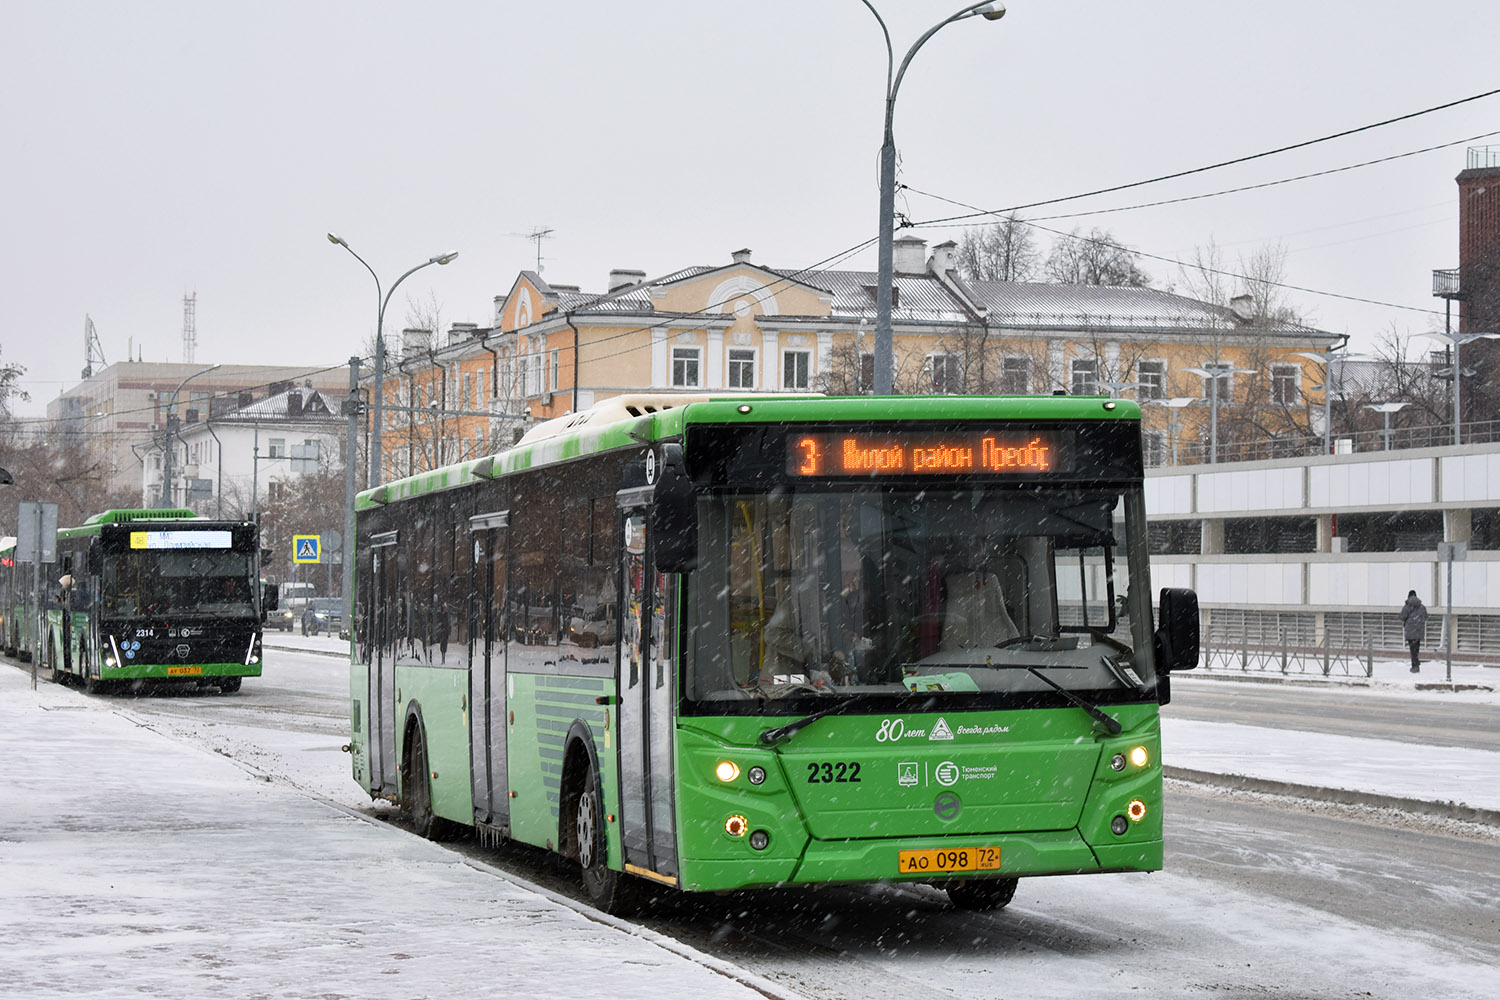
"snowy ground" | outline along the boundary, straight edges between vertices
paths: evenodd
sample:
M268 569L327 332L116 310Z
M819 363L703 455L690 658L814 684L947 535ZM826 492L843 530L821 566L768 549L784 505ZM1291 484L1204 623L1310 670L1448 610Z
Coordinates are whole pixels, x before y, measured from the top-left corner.
M830 893L847 926L757 903L723 921L751 928L742 965L734 965L636 925L613 920L470 855L458 855L372 818L337 747L347 678L337 639L291 636L273 638L266 680L290 678L324 717L291 721L255 708L254 680L236 698L96 699L44 682L33 693L27 672L0 665L0 773L11 793L0 831L0 997L491 997L987 997L1490 997L1497 950L1462 949L1379 918L1374 928L1179 872L1025 880L1014 904L997 916L957 914L934 892L903 887ZM1179 766L1498 809L1500 754L1168 719L1163 753ZM1401 698L1490 698L1486 692L1417 692L1411 680L1379 671L1370 697ZM1389 859L1393 878L1422 878L1404 859ZM835 989L827 987L830 960L848 969ZM786 946L801 940L820 942L811 955ZM1486 684L1500 672L1471 667ZM1494 886L1478 879L1472 891L1489 894ZM1445 884L1424 893L1464 891Z
M430 843L247 771L236 763L142 727L114 705L45 683L33 694L27 674L5 666L0 669L0 757L9 794L0 829L0 995L7 998L152 996L175 997L449 997L487 995L538 997L748 997L785 995L772 985L667 940L464 861Z

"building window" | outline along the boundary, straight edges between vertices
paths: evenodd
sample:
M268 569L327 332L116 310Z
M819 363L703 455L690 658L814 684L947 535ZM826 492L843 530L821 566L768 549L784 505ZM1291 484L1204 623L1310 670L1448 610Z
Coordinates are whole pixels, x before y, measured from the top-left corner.
M861 352L858 357L859 362L857 392L859 394L872 394L874 390L875 372L874 357L873 353L865 353Z
M803 350L788 350L783 353L783 388L805 390L810 387L810 352Z
M1167 449L1166 444L1167 432L1160 430L1143 430L1141 436L1144 464L1148 467L1157 467L1167 464Z
M1003 359L1000 387L1001 394L1023 395L1030 393L1030 358L1011 356Z
M672 386L677 387L697 387L701 384L700 377L701 349L696 347L673 347L672 352Z
M755 351L750 349L730 349L728 353L728 384L729 388L750 389L755 388Z
M959 356L949 354L932 354L926 359L930 390L933 394L947 394L961 391L961 368Z
M1078 358L1071 361L1070 374L1070 391L1072 395L1084 396L1100 395L1099 381L1099 363L1097 358Z
M473 381L472 373L466 372L463 374L462 391L460 399L460 408L467 409L471 406L472 401Z
M272 458L286 457L287 452L285 439L281 438L273 438L269 440L267 457Z
M1137 364L1137 395L1137 400L1161 399L1166 397L1166 362L1161 360L1139 360Z
M1291 405L1299 403L1301 398L1300 385L1302 370L1301 366L1296 364L1274 364L1272 368L1271 391L1271 401L1278 404Z
M548 392L554 392L558 389L560 378L560 349L553 349L550 353L550 372L548 388Z

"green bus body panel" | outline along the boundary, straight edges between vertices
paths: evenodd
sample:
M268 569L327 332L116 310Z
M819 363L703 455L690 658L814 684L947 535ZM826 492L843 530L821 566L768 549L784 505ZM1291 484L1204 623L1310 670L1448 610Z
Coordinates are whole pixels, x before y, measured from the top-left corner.
M507 764L510 789L515 796L510 800L510 827L512 839L539 846L555 846L559 828L560 793L567 737L575 721L584 724L601 767L604 789L615 794L605 801L606 812L618 813L616 768L612 748L617 745L612 733L605 747L605 720L610 714L608 705L599 703L613 693L613 682L601 677L530 674L515 672L508 674L510 685L509 708L515 720L507 730Z
M835 881L856 882L964 877L898 872L898 851L973 846L1000 847L1003 863L996 876L1115 870L1158 870L1162 865L1160 734L1156 705L1110 706L1126 729L1114 738L1096 735L1087 716L1075 709L1059 709L888 716L840 716L819 720L773 749L758 744L759 732L780 721L754 718L686 719L679 721L678 819L683 888L706 892L744 886ZM746 838L725 832L729 816L744 816L748 830L769 834L768 849L756 852ZM1146 814L1119 837L1109 827L1134 798L1145 803ZM1147 748L1147 765L1114 772L1109 760L1139 745ZM725 759L737 764L740 776L727 784L714 777L715 766ZM753 765L766 769L766 782L755 787L745 777ZM880 739L895 718L903 723L900 740ZM954 796L958 807L939 815L939 796ZM955 739L930 739L941 718ZM858 781L847 780L858 763Z
M371 778L370 757L372 742L370 737L371 713L368 697L369 687L369 667L352 656L350 666L350 739L351 775L357 784L368 793L374 794Z
M439 668L396 664L394 675L401 722L397 729L397 761L404 760L407 722L414 710L419 711L426 742L433 814L439 817L468 825L473 823L468 717L468 673L465 669L449 667ZM409 777L402 771L401 780L406 781Z

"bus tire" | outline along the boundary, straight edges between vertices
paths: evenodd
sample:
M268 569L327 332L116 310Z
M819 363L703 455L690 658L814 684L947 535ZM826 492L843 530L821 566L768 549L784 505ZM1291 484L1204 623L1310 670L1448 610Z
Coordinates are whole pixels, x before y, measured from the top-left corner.
M429 763L422 726L418 723L412 723L406 742L401 782L401 808L409 816L414 832L428 840L441 841L451 839L455 830L454 824L435 815L432 809Z
M1010 903L1017 891L1018 878L992 879L968 880L947 885L945 889L953 905L961 910L982 911L1000 909Z
M236 676L218 678L216 682L221 694L228 694L237 692L241 689L242 677Z
M610 915L627 916L637 911L640 902L634 877L609 868L607 861L607 842L601 782L595 764L589 760L583 768L583 781L577 785L573 799L571 844L580 867L582 884L591 904Z

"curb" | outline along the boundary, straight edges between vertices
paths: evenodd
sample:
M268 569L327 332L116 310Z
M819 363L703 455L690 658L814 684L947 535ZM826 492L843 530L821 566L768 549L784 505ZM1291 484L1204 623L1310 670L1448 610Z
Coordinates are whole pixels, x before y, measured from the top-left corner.
M1360 791L1312 786L1234 774L1220 774L1166 765L1163 769L1164 777L1194 784L1201 784L1230 789L1309 799L1344 805L1361 806L1397 811L1411 812L1474 823L1500 827L1500 810L1480 808L1450 801L1430 801L1404 798Z
M335 658L347 661L349 654L347 650L335 651L315 649L304 647L293 647L270 644L262 640L262 649L308 654Z

